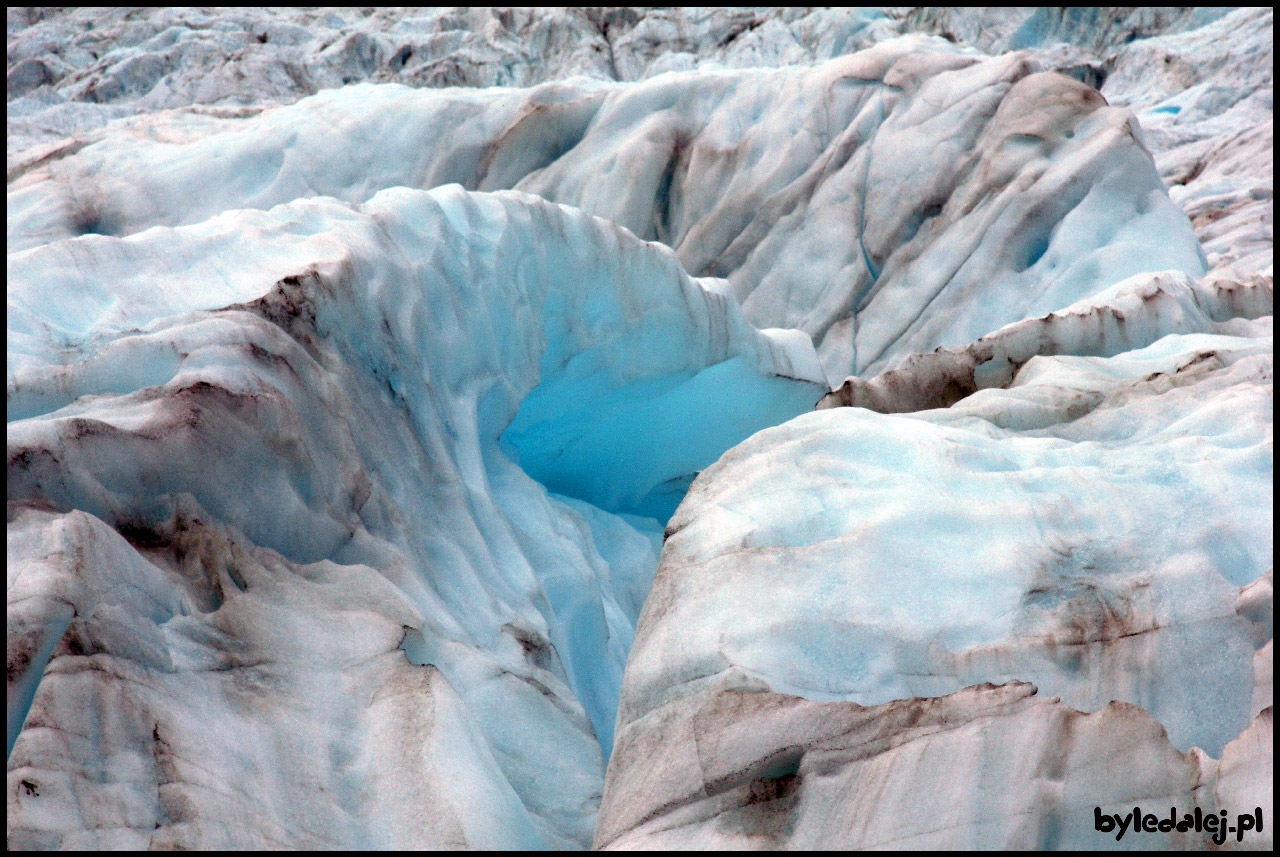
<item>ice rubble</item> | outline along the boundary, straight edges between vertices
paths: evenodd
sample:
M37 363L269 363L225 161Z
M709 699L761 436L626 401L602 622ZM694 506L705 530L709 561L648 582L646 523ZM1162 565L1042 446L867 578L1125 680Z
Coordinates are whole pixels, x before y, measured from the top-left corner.
M617 8L581 7L528 9L483 7L390 9L346 8L161 8L70 9L9 7L8 16L9 166L17 151L93 133L113 118L191 105L220 112L250 112L354 82L397 82L418 87L467 86L524 86L576 76L633 81L667 71L704 67L740 68L812 63L855 51L901 30L891 15L877 9Z
M1090 810L1149 798L1212 811L1271 801L1271 11L1266 9L510 10L9 10L9 837L10 847L584 847L1096 847ZM646 604L666 520L702 470L671 524L657 586ZM803 410L854 369L818 411L738 442ZM547 83L528 89L405 89L419 86ZM1158 845L1202 848L1203 838L1173 836ZM621 677L642 603L639 644Z
M705 68L745 68L811 64L856 51L895 35L922 30L993 53L1065 41L1101 53L1135 39L1200 27L1227 10L1138 8L1043 10L904 8L583 8L502 9L489 7L389 9L349 8L191 8L9 8L7 13L9 130L8 167L12 169L23 151L94 136L108 120L164 109L192 106L217 113L247 113L357 81L397 82L415 86L526 86L580 75L603 80L635 81L665 72Z

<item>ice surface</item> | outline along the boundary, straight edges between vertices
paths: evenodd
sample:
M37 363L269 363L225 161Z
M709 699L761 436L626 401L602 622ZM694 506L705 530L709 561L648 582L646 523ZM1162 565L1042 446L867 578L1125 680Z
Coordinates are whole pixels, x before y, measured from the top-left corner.
M1272 808L1272 10L1252 8L251 9L14 7L8 11L8 843L13 848L672 848L1207 847L1204 834L1112 838L1093 831L1093 811ZM1269 829L1230 847L1271 848Z
M895 701L943 696L980 683L1025 680L1077 711L1098 712L1118 702L1141 708L1152 760L1164 753L1177 768L1203 757L1169 754L1199 747L1215 759L1263 713L1270 723L1270 568L1274 551L1270 515L1237 514L1240 509L1270 509L1272 487L1271 284L1269 276L1231 311L1217 289L1177 278L1122 284L1102 298L1103 318L1123 315L1137 333L1112 356L1016 356L1011 380L964 396L948 407L890 416L855 407L832 407L759 432L702 473L673 520L627 667L619 713L619 735L596 842L613 847L740 846L749 841L788 847L857 847L878 843L974 846L997 835L1007 846L1069 845L1062 831L1085 831L1071 778L1054 794L1039 794L1028 819L985 825L1029 797L1004 795L1008 782L1035 778L982 763L973 788L1003 796L942 828L912 804L929 775L929 755L983 754L981 747L915 750L910 774L899 774L886 759L871 774L858 763L817 761L790 771L815 777L815 790L776 808L766 829L739 831L735 806L749 807L748 793L720 798L707 765L654 780L648 751L629 768L621 747L651 745L659 736L706 728L722 735L773 731L738 711L713 727L700 725L698 709L724 693L766 699L774 694L889 708ZM1097 305L1010 327L952 356L1025 348L1031 327L1069 352L1088 344ZM1145 785L1111 787L1173 796L1190 806L1195 776L1157 787L1153 772L1131 772ZM926 354L886 389L939 386L924 372L943 357ZM879 801L841 803L840 789L877 792ZM637 787L651 810L631 812ZM1264 771L1247 780L1256 795Z
M515 188L581 208L674 248L686 271L727 278L753 325L801 330L813 337L830 381L881 371L906 354L969 342L997 327L1059 308L1140 272L1174 269L1195 277L1205 272L1203 256L1186 215L1171 203L1129 111L1110 107L1096 91L1019 53L984 59L963 53L946 42L908 35L816 66L770 70L671 73L627 86L586 80L544 84L529 90L427 90L365 85L333 90L243 120L163 114L109 130L99 142L37 162L12 181L7 235L14 251L84 234L132 235L155 225L197 224L228 208L263 207L323 194L357 204L393 185L428 188L453 182L478 190Z
M1082 849L1150 847L1174 849L1203 849L1202 835L1172 831L1117 840L1094 830L1095 807L1108 814L1129 814L1137 798L1165 819L1170 811L1216 813L1227 806L1247 806L1270 789L1270 770L1259 756L1269 751L1272 710L1268 707L1227 750L1221 765L1196 750L1183 755L1171 748L1159 725L1138 707L1114 702L1092 715L1074 711L1056 700L1038 697L1033 685L1011 683L1003 686L979 685L942 697L903 700L866 708L850 702L817 702L749 687L713 690L657 710L621 732L595 844L606 850L697 849L773 850L844 849Z
M21 676L10 731L32 707L9 768L42 783L44 802L11 822L23 844L355 845L584 846L589 840L624 660L656 557L661 522L630 513L655 513L639 501L703 467L761 423L808 411L821 393L812 346L804 339L754 331L720 283L689 279L669 249L640 241L610 223L519 193L471 194L453 185L433 191L386 190L358 208L330 200L301 201L269 211L228 212L202 225L56 243L11 256L9 409L10 629L30 655ZM625 498L612 506L589 485L558 485L564 464L546 466L547 484L595 503L555 497L505 456L498 439L527 397L533 406L564 397L581 408L556 408L553 424L517 420L523 443L545 445L548 434L617 439L622 447L588 450L594 468L632 468ZM74 779L137 745L221 763L193 781L151 758L120 786ZM189 827L157 785L207 788L250 761L273 779L246 779L247 792L209 798ZM92 722L93 753L58 729L68 708L105 712ZM213 830L262 788L274 791L249 826ZM95 806L92 817L52 811L66 802ZM74 831L117 828L112 840ZM129 698L128 716L110 701Z
M1074 706L1093 709L1110 698L1142 705L1162 721L1182 750L1196 743L1215 755L1250 719L1253 650L1248 625L1235 617L1236 593L1268 570L1272 548L1269 521L1229 515L1239 503L1266 505L1270 489L1270 319L1254 336L1176 335L1112 358L1033 357L1006 389L986 389L946 409L885 418L857 408L821 411L751 437L703 474L675 519L630 665L621 718L634 719L686 686L736 666L781 692L870 703L955 690L946 686L1023 676ZM745 616L734 605L759 602L770 591L770 610ZM1154 499L1173 487L1181 500L1173 509Z
M11 7L8 12L9 167L16 152L73 135L93 134L111 119L190 105L219 114L247 113L355 82L398 82L417 87L524 86L577 76L608 80L635 80L668 71L705 67L747 68L812 63L848 53L901 31L892 13L871 8L818 9L678 8L416 8L411 10L356 8L229 8L216 10L184 7L95 9Z
M913 355L896 368L869 379L851 377L818 404L818 409L850 405L890 413L946 407L982 389L1006 386L1032 357L1058 354L1107 357L1144 347L1170 334L1236 330L1240 319L1253 319L1273 314L1273 287L1271 275L1254 275L1237 279L1216 278L1197 283L1172 272L1134 276L1099 294L1045 316L1020 321L996 331L966 346Z

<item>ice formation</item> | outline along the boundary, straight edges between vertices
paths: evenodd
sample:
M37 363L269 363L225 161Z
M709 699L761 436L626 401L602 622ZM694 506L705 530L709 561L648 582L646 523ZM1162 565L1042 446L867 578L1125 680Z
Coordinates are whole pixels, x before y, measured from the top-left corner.
M601 216L675 249L686 271L728 279L749 320L758 327L797 328L814 338L830 380L879 371L903 354L967 342L1000 325L1051 311L1140 271L1176 269L1195 277L1206 270L1186 216L1170 202L1131 113L1110 107L1096 91L1019 53L982 59L913 35L815 66L733 73L671 73L628 86L588 81L544 84L531 90L437 90L360 86L333 90L250 119L162 120L148 126L146 141L124 134L28 168L11 183L9 235L13 250L89 233L128 236L155 225L195 224L229 208L264 207L319 194L359 203L385 187L454 184L477 190L516 188ZM195 200L180 191L198 181L207 189Z
M1094 809L1265 813L1266 828L1227 847L1272 845L1272 12L1268 9L12 9L8 11L8 843L10 848L680 848L1208 847L1205 832L1108 836L1094 830Z
M1183 755L1170 747L1158 723L1138 707L1113 702L1095 714L1081 714L1054 700L1037 698L1034 685L976 685L946 696L906 699L868 708L846 702L820 702L762 691L722 690L687 699L663 709L654 731L622 733L616 752L621 770L644 769L641 776L613 775L597 834L597 845L611 849L900 849L1097 849L1115 845L1115 839L1094 830L1094 807L1119 816L1131 811L1136 796L1160 806L1161 819L1198 810L1207 815L1246 805L1270 785L1271 708L1267 709L1216 761L1195 750ZM1141 840L1148 848L1203 849L1203 838L1187 832L1157 831Z
M654 847L785 845L789 847L1090 847L1093 806L1142 794L1204 800L1188 783L1209 782L1197 746L1216 760L1248 729L1271 729L1271 522L1266 515L1235 515L1234 508L1267 508L1271 497L1271 317L1231 324L1231 334L1174 334L1115 357L1032 357L1006 389L984 389L948 407L894 417L846 407L825 409L755 435L703 472L675 516L627 665L613 761L596 844ZM1013 757L982 769L983 801L967 803L927 785L971 752ZM1076 711L1048 704L992 712L976 684L1022 681ZM933 726L901 711L902 702L936 697L956 708ZM902 728L866 727L875 738L849 738L832 720L902 717ZM1270 762L1250 756L1253 793L1270 781ZM786 758L787 793L767 794L772 807L758 805ZM672 734L687 734L699 751L669 751ZM1144 762L1109 761L1119 743ZM784 719L776 737L759 738L772 715ZM841 801L875 784L877 801ZM787 718L823 724L812 736ZM1104 713L1070 728L1079 711ZM957 788L976 777L949 771ZM721 705L725 693L749 700ZM1234 491L1220 491L1227 472Z
M10 649L30 652L26 671L38 675L53 658L11 759L74 768L84 751L75 734L89 727L109 754L152 728L175 759L250 757L282 778L252 824L255 845L578 844L589 838L625 655L653 566L661 524L643 513L666 509L669 491L754 431L810 409L822 390L813 349L805 338L750 329L720 282L689 279L670 252L594 217L520 194L471 194L451 185L429 192L390 188L358 208L326 199L221 215L197 226L51 244L10 257ZM171 795L156 787L172 775L161 761L145 761L141 781L114 789L128 806L97 807L95 785L65 789L89 802L79 821L88 829L123 828L89 844L246 845L222 831L266 783L248 780L245 795L217 786L231 769L181 773ZM402 741L457 744L410 793L385 782ZM429 792L446 769L472 774L484 801L415 820L412 804L441 802ZM58 705L101 696L130 698L130 717L112 713L70 732ZM320 712L345 734L335 747L277 740L304 711ZM96 546L134 559L85 586L75 556L98 554ZM189 826L179 806L190 788L216 788ZM530 455L547 485L578 500L551 495L513 462ZM196 717L179 715L194 681L209 708ZM507 424L519 432L509 459L499 443ZM57 779L45 778L46 808L59 802ZM406 808L391 822L383 789ZM547 444L558 443L565 460L543 461ZM266 746L245 750L243 735L263 735Z

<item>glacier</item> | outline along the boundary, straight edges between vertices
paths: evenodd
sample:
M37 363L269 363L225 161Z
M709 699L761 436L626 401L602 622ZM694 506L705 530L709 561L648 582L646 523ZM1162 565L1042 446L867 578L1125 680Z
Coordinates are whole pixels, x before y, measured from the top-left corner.
M511 188L577 207L672 247L691 274L727 278L753 325L799 329L814 339L830 380L881 370L898 355L971 341L996 326L1050 311L1142 271L1174 269L1196 277L1207 269L1185 215L1171 203L1130 112L1110 107L1096 91L1021 54L979 59L911 35L815 66L735 73L668 73L631 85L567 81L521 90L430 90L364 85L331 90L260 116L174 123L165 117L148 126L146 142L124 134L28 167L10 185L9 242L15 250L85 234L127 236L157 225L192 225L228 208L266 207L317 194L359 203L386 186L433 187L454 182L480 192ZM197 182L206 190L194 201L178 190ZM797 123L803 133L779 133Z
M1269 612L1272 543L1269 519L1232 515L1238 506L1266 508L1271 494L1269 377L1272 342L1269 315L1226 334L1174 334L1114 357L1032 357L1007 389L986 388L949 407L887 417L864 409L829 408L754 435L701 475L670 525L657 577L645 605L623 688L618 750L637 754L636 771L619 762L611 770L604 806L625 807L645 847L742 846L742 837L780 833L764 825L755 834L732 820L732 812L754 812L751 799L773 756L788 755L789 774L816 785L785 811L782 840L792 847L864 846L871 842L902 847L1086 847L1093 833L1080 789L1099 787L1065 779L1064 792L1011 803L1004 794L945 823L914 803L931 775L922 762L914 787L891 780L906 815L920 814L914 835L888 833L899 816L884 804L831 805L868 752L796 735L750 746L763 727L749 725L784 694L842 711L892 710L899 700L951 697L973 686L1025 681L1079 712L1141 710L1149 747L1170 753L1198 748L1216 759L1270 707ZM743 754L714 786L705 761L702 793L669 767L691 763L667 746L668 735L690 731L700 760L703 729L713 731L719 752ZM712 716L703 709L728 691L751 697ZM945 757L949 751L929 744L912 750L907 736L896 752ZM628 839L602 823L596 842L612 846ZM1231 472L1237 493L1213 496L1222 472ZM991 815L1012 817L992 842ZM1101 725L1098 744L1121 739ZM986 775L1039 782L1038 774ZM1159 502L1171 490L1179 502Z
M1272 812L1272 10L1268 9L38 9L8 10L8 842L10 848L1216 848L1208 832L1099 833L1094 812ZM1270 824L1223 847L1270 849Z
M10 646L32 652L27 671L50 671L63 654L122 662L110 673L72 668L48 711L41 702L61 681L45 675L10 760L80 757L76 734L59 728L58 702L122 694L134 698L132 718L105 717L93 731L126 754L141 720L152 720L173 758L236 758L241 735L285 733L295 705L347 724L339 747L260 747L249 756L283 775L314 754L320 767L300 783L281 783L278 809L261 808L254 844L333 846L571 844L589 836L624 660L656 557L662 524L643 513L668 502L664 490L758 428L810 409L823 391L816 356L806 338L749 328L722 283L689 279L669 249L643 242L611 223L522 194L472 194L449 185L432 191L388 188L357 209L333 200L303 200L265 212L232 211L197 226L148 230L132 238L58 242L11 256L9 490L11 529ZM424 739L475 748L446 767L477 771L481 803L376 830L365 811L340 824L331 807L380 806L383 789L407 804L435 799L374 781L406 729ZM215 787L224 775L214 770L168 795L145 781L103 814L85 813L85 827L152 828L167 818L172 845L242 842L216 833L253 795L219 797L189 828L182 820L183 790ZM504 454L499 438L510 423L521 459L552 443L589 446L587 461L537 463L553 488L577 491L576 503L548 491ZM103 542L149 569L148 585L134 593L128 569L85 587L74 558ZM170 717L195 678L212 708L197 719ZM596 466L612 473L637 460L628 483L573 481ZM440 722L399 723L395 712L434 705L442 697ZM367 725L331 697L381 700ZM279 702L243 708L246 681ZM446 713L450 706L503 711L500 720ZM146 841L122 837L86 841L130 847ZM122 630L143 622L145 646Z

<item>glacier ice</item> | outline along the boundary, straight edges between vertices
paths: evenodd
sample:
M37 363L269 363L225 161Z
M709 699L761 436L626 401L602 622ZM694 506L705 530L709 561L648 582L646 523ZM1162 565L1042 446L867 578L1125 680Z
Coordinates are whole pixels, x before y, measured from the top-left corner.
M131 235L152 226L196 224L227 208L266 208L302 197L329 195L355 204L392 185L427 188L454 182L475 190L519 189L601 216L675 249L686 271L729 279L749 321L761 328L797 328L813 337L830 380L880 371L904 354L968 342L998 326L1051 311L1139 272L1174 269L1198 277L1206 267L1186 216L1171 203L1129 111L1109 107L1096 91L1021 54L981 59L912 35L812 67L736 72L674 72L627 86L595 81L554 82L526 90L429 90L365 85L333 90L246 119L156 117L143 137L125 131L27 168L10 185L8 233L12 250L84 234Z
M1239 590L1266 573L1272 550L1269 521L1229 514L1236 505L1265 505L1270 489L1269 453L1270 397L1259 381L1270 371L1270 323L1245 335L1177 334L1117 357L1034 357L1006 389L985 389L948 408L887 417L840 407L806 415L753 436L704 472L668 528L668 539L629 665L620 719L633 719L733 667L781 692L875 704L1021 676L1078 708L1092 709L1112 699L1141 705L1162 721L1181 750L1195 744L1216 755L1250 720L1253 646L1250 623L1235 616ZM733 605L760 602L767 591L772 609L744 616ZM1179 504L1153 502L1175 485ZM1233 492L1215 491L1224 472L1231 474Z
M1237 319L1251 319L1273 314L1273 287L1271 277L1255 274L1235 279L1215 278L1195 282L1170 271L1154 275L1136 275L1096 295L1039 318L1024 319L993 332L968 345L909 356L893 369L871 378L852 376L820 401L817 407L855 406L888 414L949 406L982 389L1006 386L1032 357L1060 354L1113 356L1142 348L1173 334L1215 331L1228 332L1238 327Z
M1208 847L1205 833L1112 837L1093 830L1093 810L1272 811L1272 9L1243 8L259 9L8 9L8 841L11 848L687 848ZM1271 829L1226 847L1271 848Z
M1183 755L1170 747L1159 725L1138 707L1114 702L1094 714L1080 714L1057 701L1037 697L1033 685L1014 683L999 686L984 684L939 697L915 698L866 707L850 702L821 702L744 687L721 689L678 701L656 713L653 724L621 734L595 844L607 850L698 849L766 850L781 849L1098 849L1118 844L1094 830L1094 808L1121 815L1131 811L1136 794L1166 817L1171 806L1180 814L1197 810L1210 814L1248 804L1271 779L1258 754L1270 739L1272 718L1270 707L1227 750L1221 763L1195 750ZM1171 831L1144 837L1144 845L1178 850L1204 847L1197 835Z
M531 9L485 7L394 9L227 8L216 11L191 7L91 9L8 8L8 76L11 168L17 150L32 151L68 138L93 133L112 119L191 105L218 113L243 114L357 81L397 82L418 87L479 86L524 86L576 76L608 80L635 80L668 71L710 66L736 68L810 63L849 53L897 33L900 28L889 14L872 8L818 9L549 8Z
M1183 806L1201 805L1196 786L1237 741L1256 747L1258 729L1271 734L1270 516L1236 513L1271 506L1272 341L1269 277L1254 320L1215 323L1202 314L1203 331L1173 333L1112 356L1030 356L1008 383L970 393L951 405L890 416L855 407L830 407L754 435L701 474L670 524L657 576L640 618L623 685L617 740L596 836L597 847L1087 847L1091 808L1114 795L1169 795ZM1054 699L1034 715L990 714L959 702L1021 680ZM1119 286L1112 294L1137 329L1182 322L1160 302L1137 298L1170 293ZM1076 310L1039 329L1069 352L1087 344L1093 314ZM904 700L954 700L960 711L931 728L900 712ZM941 769L956 783L977 779L988 803L956 802L954 791L934 789ZM844 735L844 717L904 717L903 726L877 725L857 740ZM1259 795L1271 772L1258 766L1241 776L1235 795ZM1025 726L956 726L968 716L982 723L1026 716ZM988 338L1015 349L1026 322ZM897 381L930 392L927 372ZM1093 711L1088 729L1057 725ZM948 365L926 354L912 368ZM950 730L982 735L979 746ZM1011 749L1032 736L1045 745Z
M811 408L824 389L808 339L751 329L722 283L690 279L667 248L641 241L606 222L520 193L472 194L450 185L431 192L392 188L355 207L332 200L302 200L268 211L229 212L197 226L51 244L10 256L9 498L12 527L32 535L10 545L10 644L32 652L25 674L64 662L68 678L41 682L9 763L74 770L87 760L60 723L66 704L94 711L129 696L129 721L110 711L92 725L100 743L125 754L146 719L175 756L227 760L179 790L214 787L245 756L278 773L277 799L257 811L252 840L214 830L252 794L210 796L191 825L163 794L166 765L144 759L130 786L42 779L48 802L85 801L82 838L58 839L48 817L14 813L30 844L315 845L585 845L588 841L625 658L662 529L640 501L674 477L690 476L768 417L778 421ZM526 397L542 389L614 422L581 430L626 438L629 448L591 452L605 469L644 459L615 514L585 485L574 500L550 494L503 453L499 436ZM319 712L346 737L325 750L329 727L290 738L289 720ZM132 557L101 584L81 580L83 555L108 563L106 552ZM180 701L196 680L209 707L182 717ZM386 757L422 740L422 762L405 768ZM573 423L542 425L535 416L526 435L535 440ZM130 589L135 567L165 596ZM443 804L438 818L412 810L419 800ZM67 642L67 602L74 604L76 644ZM120 629L146 620L140 643ZM241 734L261 734L266 744L246 749Z

